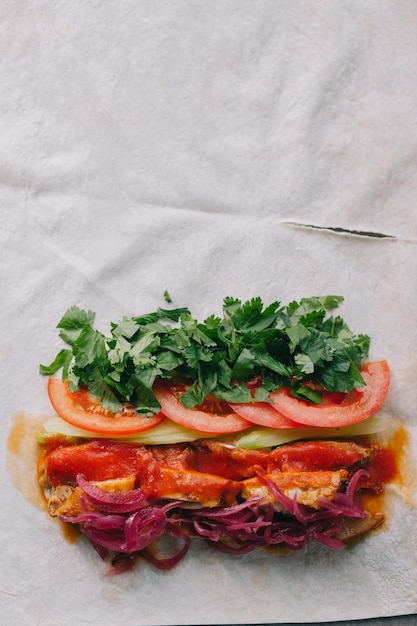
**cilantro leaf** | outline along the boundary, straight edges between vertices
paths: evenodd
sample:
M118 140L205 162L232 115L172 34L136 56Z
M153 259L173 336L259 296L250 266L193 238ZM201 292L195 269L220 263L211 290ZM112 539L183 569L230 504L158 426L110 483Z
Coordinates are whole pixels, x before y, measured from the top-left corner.
M141 414L150 415L161 409L151 389L157 378L184 380L192 383L180 401L189 408L201 404L208 394L230 402L268 401L268 393L282 386L290 386L293 394L311 402L320 402L320 395L306 382L317 383L327 390L347 392L364 384L359 368L369 351L369 336L353 333L341 316L332 316L331 312L344 300L342 296L307 297L283 307L278 300L265 307L260 297L244 301L227 296L223 302L223 316L210 315L202 323L193 317L188 308L158 309L153 312L110 324L110 336L106 336L94 328L94 313L74 306L68 309L58 324L60 337L69 347L60 351L50 365L40 365L40 374L53 375L62 368L62 378L68 380L72 391L87 385L92 394L100 398L104 407L111 411L118 410L124 402L133 403ZM256 376L261 376L262 384L252 395L245 383ZM165 291L165 301L170 302L169 294Z
M118 338L123 337L127 339L131 339L135 334L139 330L140 326L136 320L132 319L123 318L123 320L117 324L112 324L112 336L117 339Z
M122 404L107 381L98 367L95 367L88 370L88 386L91 394L100 399L103 408L113 412L117 412L122 408Z
M220 390L216 390L215 396L227 402L236 403L244 403L253 402L254 400L249 390L246 386L242 385L235 385L228 389Z
M300 323L297 323L288 327L286 330L287 335L294 346L300 345L302 341L307 339L310 335L310 331L306 327Z
M307 354L296 354L294 358L296 364L301 370L304 374L311 374L314 372L315 366L314 368L314 363L311 359Z
M73 346L73 353L75 361L80 368L83 368L94 363L107 361L107 354L104 337L99 331L95 330L89 326L85 326L74 343Z
M72 351L67 349L62 349L56 356L55 358L49 366L44 365L40 365L39 370L41 375L51 376L53 375L62 368L64 369L64 378L66 378L65 374L68 370L69 364L72 358Z
M178 322L183 315L190 315L188 308L166 309L159 308L157 314L158 312L159 319L165 319L173 321Z
M321 393L308 387L304 385L294 387L291 391L291 395L302 400L306 400L314 404L320 404L322 400L322 396Z
M57 328L61 329L60 336L64 341L70 345L73 345L83 329L87 326L92 326L96 315L90 311L85 311L75 306L73 306L68 309L57 325Z

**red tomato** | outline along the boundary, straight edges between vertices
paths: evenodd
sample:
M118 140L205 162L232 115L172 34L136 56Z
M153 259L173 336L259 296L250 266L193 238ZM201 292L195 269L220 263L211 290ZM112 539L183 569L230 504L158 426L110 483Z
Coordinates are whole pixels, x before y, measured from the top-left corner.
M282 388L269 395L274 407L287 418L298 422L303 425L322 427L340 427L359 422L374 414L382 405L388 392L390 380L390 371L386 361L381 361L366 364L361 372L367 386L349 392L342 402L338 402L339 398L335 398L333 394L323 394L323 403L319 405L311 405L304 401L291 396L289 388Z
M173 421L185 427L207 433L216 433L220 434L236 432L249 428L252 424L231 410L229 405L211 396L207 397L202 405L198 407L190 409L184 407L178 398L186 391L187 386L182 384L166 383L157 383L153 388L154 393L161 406L161 411Z
M84 389L77 392L70 392L67 383L55 378L50 378L48 382L48 394L52 405L57 414L67 422L76 427L96 433L114 435L123 435L132 434L148 430L165 420L165 415L158 413L149 418L138 415L134 410L128 407L123 412L113 413L103 410L99 401L91 396L88 390Z
M267 402L256 402L258 403L230 404L231 408L240 416L255 424L272 428L282 429L295 428L302 426L304 424L297 423L286 417Z

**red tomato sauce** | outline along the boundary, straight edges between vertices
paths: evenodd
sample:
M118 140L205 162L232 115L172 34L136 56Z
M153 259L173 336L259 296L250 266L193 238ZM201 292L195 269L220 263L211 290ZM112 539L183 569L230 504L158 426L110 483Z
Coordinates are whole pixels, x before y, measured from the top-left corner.
M188 444L180 444L165 446L148 446L120 443L107 440L95 440L75 446L63 445L63 440L52 439L42 460L51 484L74 483L78 474L82 474L86 479L98 481L133 476L138 484L153 480L161 467L203 474L216 476L236 481L256 476L258 472L309 472L350 468L352 472L362 466L371 473L364 486L381 490L384 484L395 477L398 471L393 450L361 445L350 441L306 441L281 446L271 451L254 451L229 447L210 440Z

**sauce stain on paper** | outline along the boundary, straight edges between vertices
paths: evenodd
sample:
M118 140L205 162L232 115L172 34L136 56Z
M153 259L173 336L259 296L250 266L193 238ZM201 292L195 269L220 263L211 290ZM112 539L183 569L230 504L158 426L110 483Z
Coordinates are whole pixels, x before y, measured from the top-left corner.
M45 416L37 416L29 415L23 412L19 412L13 418L12 424L7 443L7 471L16 489L33 505L42 511L46 511L46 497L38 481L38 473L37 469L40 451L36 438L46 420ZM79 538L80 532L71 524L62 524L54 518L50 519L58 524L66 540L70 543L74 543Z
M45 505L45 499L37 479L37 465L39 454L39 448L36 442L36 436L41 429L45 420L45 416L29 416L22 412L14 416L12 425L7 444L8 455L7 456L7 469L10 477L14 485L26 499L39 509L44 509Z
M416 504L415 500L417 480L417 469L416 460L413 455L411 446L410 435L402 422L395 418L391 418L391 428L388 428L386 433L380 433L375 439L375 443L378 443L385 448L385 452L380 458L379 473L387 487L391 487L402 499L407 506L412 507Z

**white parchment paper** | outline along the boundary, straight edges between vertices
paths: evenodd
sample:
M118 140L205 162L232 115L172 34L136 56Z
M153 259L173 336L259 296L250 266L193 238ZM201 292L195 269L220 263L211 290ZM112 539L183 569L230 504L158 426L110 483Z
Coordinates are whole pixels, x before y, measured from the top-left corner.
M346 296L341 312L353 330L372 335L371 357L389 359L393 379L385 410L405 420L416 455L417 343L416 317L417 235L416 201L417 111L417 9L414 2L196 1L55 2L19 0L0 6L2 36L0 40L0 243L1 413L0 534L4 558L0 572L0 622L31 624L206 624L312 622L417 613L417 512L397 496L389 528L342 552L330 552L317 545L284 559L261 553L234 559L197 545L174 572L161 573L142 563L132 574L108 579L99 558L86 544L65 542L59 527L25 497L6 465L11 456L6 444L15 414L20 410L32 415L52 415L38 366L51 360L61 345L55 327L67 307L73 304L95 310L99 326L164 305L163 292L168 289L175 306L189 306L197 317L220 312L223 296L261 297L267 302L330 293Z

